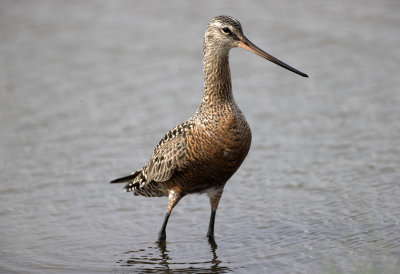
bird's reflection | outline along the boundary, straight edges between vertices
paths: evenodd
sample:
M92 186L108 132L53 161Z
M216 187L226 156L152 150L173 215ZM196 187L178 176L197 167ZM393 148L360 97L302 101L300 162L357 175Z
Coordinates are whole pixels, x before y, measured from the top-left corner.
M221 273L219 265L222 263L220 262L222 261L218 260L217 252L216 251L218 247L214 239L215 238L209 238L208 241L210 245L212 254L213 256L211 263L211 269L210 269L212 273Z
M158 245L159 251L160 249L160 254L161 260L159 264L165 267L165 270L170 270L169 264L170 258L168 254L170 252L167 249L167 245L165 241L163 243L159 244Z
M202 261L196 260L199 254L194 250L191 251L192 254L185 254L187 258L193 258L185 261L185 258L179 259L176 258L178 254L175 257L173 252L168 249L168 244L165 242L161 244L156 244L152 246L134 251L135 250L124 252L123 257L126 257L117 262L117 264L123 267L129 267L139 272L154 273L159 273L164 272L168 273L171 271L179 273L224 273L230 271L230 267L222 266L222 260L218 259L217 250L218 246L214 239L209 239L208 241L210 248L210 253L211 257L210 260ZM127 259L126 256L130 256Z

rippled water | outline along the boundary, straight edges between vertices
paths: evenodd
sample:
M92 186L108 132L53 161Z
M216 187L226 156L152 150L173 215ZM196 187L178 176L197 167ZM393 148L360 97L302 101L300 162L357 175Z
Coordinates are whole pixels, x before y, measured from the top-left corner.
M229 1L173 2L107 1L1 1L0 6L1 59L0 88L1 149L0 192L0 271L10 273L117 272L226 273L396 273L400 265L400 75L400 35L400 6L398 1L367 1L234 2ZM246 36L266 51L310 75L308 80L282 69L250 53L237 49L231 51L231 68L235 98L247 118L253 133L252 148L243 165L227 185L217 213L215 242L208 242L206 235L209 217L209 202L206 196L194 195L185 197L174 210L167 229L168 242L160 247L155 242L166 208L167 198L133 197L108 181L138 168L146 163L155 145L168 129L192 115L200 101L202 90L202 36L208 20L217 14L230 14L241 20Z

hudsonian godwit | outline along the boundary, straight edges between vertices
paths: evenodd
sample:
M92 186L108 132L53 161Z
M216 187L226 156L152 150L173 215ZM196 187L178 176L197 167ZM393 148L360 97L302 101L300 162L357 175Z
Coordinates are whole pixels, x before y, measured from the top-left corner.
M184 195L195 193L207 193L210 199L211 215L207 235L210 239L214 237L214 224L216 212L225 184L240 166L249 151L251 140L251 132L243 114L235 102L232 93L229 63L229 50L235 47L240 47L252 52L276 64L304 77L308 76L270 55L257 47L244 36L241 25L237 20L229 16L217 16L210 21L204 34L204 93L199 108L192 117L170 130L157 145L147 165L128 176L111 181L113 183L128 182L125 186L125 191L144 196L151 197L169 196L167 213L158 236L158 243L166 241L166 226L172 210Z

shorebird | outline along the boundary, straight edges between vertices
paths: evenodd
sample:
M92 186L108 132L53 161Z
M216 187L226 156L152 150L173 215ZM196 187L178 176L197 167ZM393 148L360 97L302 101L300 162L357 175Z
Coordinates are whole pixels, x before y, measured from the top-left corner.
M304 77L308 76L274 57L260 49L244 36L240 22L229 16L218 16L209 21L204 37L203 61L204 69L204 91L201 103L195 114L189 119L170 130L161 140L156 147L148 163L142 168L125 177L111 181L111 183L129 182L124 187L126 192L131 192L135 195L151 197L169 196L167 212L158 235L158 243L166 241L166 227L172 210L185 195L196 193L207 193L210 199L211 213L207 235L210 239L214 238L214 225L216 212L225 184L240 166L248 153L251 141L251 130L244 116L233 98L229 62L229 52L232 48L241 47L262 57L278 65Z

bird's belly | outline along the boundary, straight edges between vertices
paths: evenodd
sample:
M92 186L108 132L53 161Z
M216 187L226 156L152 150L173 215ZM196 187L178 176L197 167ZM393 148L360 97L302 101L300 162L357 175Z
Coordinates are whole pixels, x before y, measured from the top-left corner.
M185 180L192 182L186 192L200 192L210 187L217 185L223 185L236 171L240 166L247 155L250 147L251 139L251 132L246 121L238 125L221 126L210 128L199 127L188 138L188 148L187 155L189 158L188 165L183 168Z

